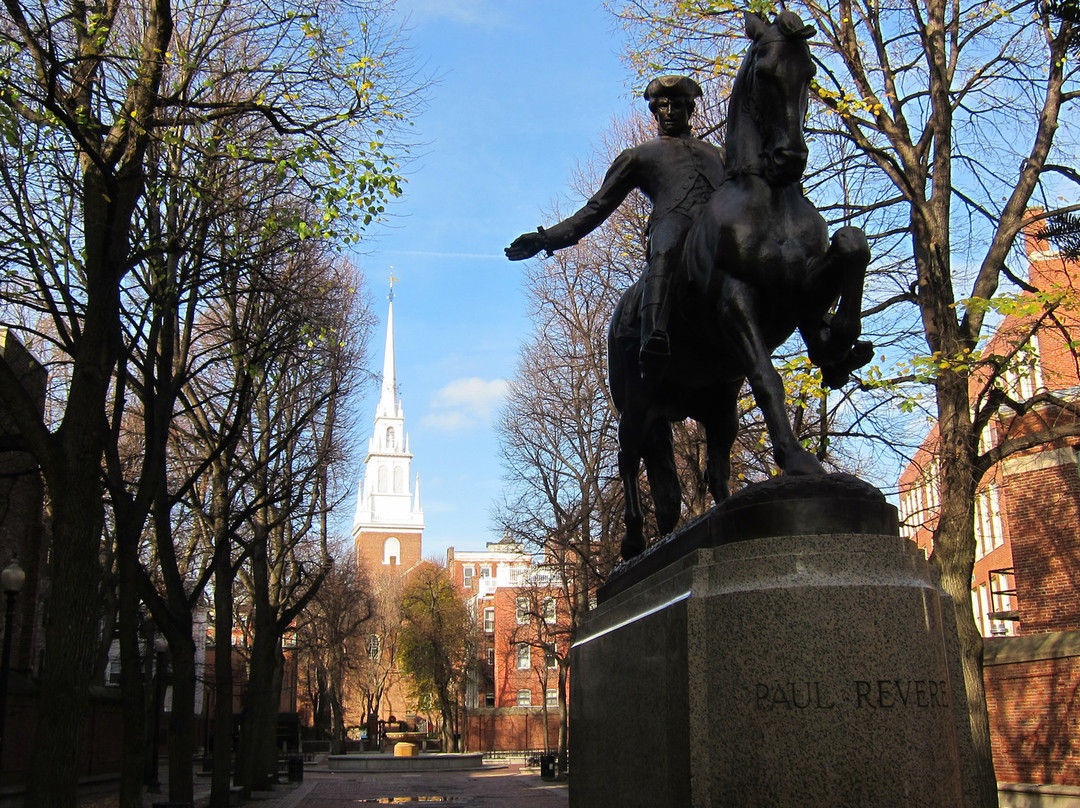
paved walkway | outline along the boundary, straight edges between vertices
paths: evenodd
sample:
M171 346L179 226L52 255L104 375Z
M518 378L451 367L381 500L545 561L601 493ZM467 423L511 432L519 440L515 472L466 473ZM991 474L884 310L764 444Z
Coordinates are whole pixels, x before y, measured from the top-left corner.
M241 804L249 808L361 808L365 805L431 805L446 804L448 808L568 808L568 788L566 783L541 779L537 769L511 765L489 765L481 770L408 774L398 773L338 773L320 769L306 769L303 784L283 784L272 791L255 793L250 800ZM204 781L196 781L196 807L206 806L210 785ZM84 801L79 808L113 808L107 797ZM147 808L167 799L163 794L147 794L144 803Z
M535 769L510 765L473 771L414 774L380 773L335 773L305 772L305 782L291 793L273 800L274 808L355 808L364 805L397 804L447 804L448 808L566 808L568 801L567 784L541 779ZM252 800L252 808L272 808L265 802Z
M306 769L304 782L300 784L283 784L271 792L257 793L241 808L361 808L365 805L445 805L450 808L568 808L567 783L542 780L537 769L515 765L487 766L484 770L416 774L365 773L332 773L324 769ZM1001 808L1080 808L1080 787L1015 785L1001 784L1000 788ZM117 802L114 788L96 795L86 794L79 808L115 808ZM200 778L196 783L196 808L205 808L209 794L209 782ZM146 794L145 808L167 799L164 794ZM22 800L0 800L0 808L22 806Z

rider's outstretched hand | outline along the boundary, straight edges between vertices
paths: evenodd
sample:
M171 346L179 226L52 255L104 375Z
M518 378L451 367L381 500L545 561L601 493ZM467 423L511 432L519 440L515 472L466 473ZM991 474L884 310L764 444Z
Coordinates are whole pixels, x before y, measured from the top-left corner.
M524 260L534 256L545 248L545 237L541 232L533 231L521 235L512 242L504 251L509 260Z

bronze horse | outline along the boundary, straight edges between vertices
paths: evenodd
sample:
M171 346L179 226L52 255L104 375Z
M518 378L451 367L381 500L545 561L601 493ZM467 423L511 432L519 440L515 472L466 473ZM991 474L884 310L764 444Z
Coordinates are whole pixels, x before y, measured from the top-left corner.
M745 14L745 29L752 42L736 77L729 104L725 160L728 176L699 211L684 243L684 275L672 280L671 359L663 379L642 378L639 362L638 283L619 301L609 331L609 376L613 399L620 413L618 466L624 488L626 533L621 554L627 559L645 550L638 473L643 459L650 484L660 536L672 531L678 521L681 498L669 422L691 417L704 426L708 442L706 471L711 494L718 504L729 495L730 454L738 429L737 402L744 379L748 381L766 422L776 464L787 475L824 474L820 461L798 443L786 410L784 384L772 364L771 353L798 329L813 363L822 368L825 384L837 388L872 358L873 346L860 340L862 288L870 253L865 233L854 227L841 227L830 240L825 220L803 194L800 182L809 155L803 133L810 82L816 70L806 41L815 31L792 12L782 11L772 24L752 13Z

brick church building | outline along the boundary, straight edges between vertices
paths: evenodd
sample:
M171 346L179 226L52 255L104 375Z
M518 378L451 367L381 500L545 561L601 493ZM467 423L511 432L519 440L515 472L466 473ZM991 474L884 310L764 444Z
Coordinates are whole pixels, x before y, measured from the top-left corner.
M984 674L991 724L995 766L999 782L1080 785L1080 738L1074 729L1080 722L1080 495L1079 438L1039 439L1049 428L1074 424L1077 416L1048 399L1019 416L1005 405L987 427L980 444L981 453L1026 438L1034 446L1008 455L992 467L978 485L975 515L977 547L971 594L975 615L985 640ZM1080 309L1076 305L1080 268L1063 260L1032 226L1024 236L1031 284L1042 293L1061 293L1061 303L1049 317L1035 313L1040 306L1019 306L1004 319L981 353L1009 358L1009 370L992 379L988 369L973 375L972 400L991 383L1015 401L1027 401L1045 392L1066 403L1080 399L1080 370L1073 341L1080 338ZM936 456L937 428L933 428L899 479L901 530L928 553L932 551L932 530L937 518Z
M358 566L364 568L376 589L393 590L423 561L424 514L420 499L419 476L413 477L411 470L412 457L402 403L397 391L393 307L394 295L392 285L389 298L381 389L358 490L351 536ZM406 719L409 701L404 683L393 665L391 648L384 648L380 640L368 638L367 649L374 662L376 656L386 654L388 670L379 674L386 685L379 703L379 719Z
M391 290L389 302L380 398L375 413L373 433L370 439L362 476L358 491L352 536L359 562L370 571L397 571L402 574L415 567L422 559L422 536L425 524L420 498L418 475L412 487L409 438L404 425L404 414L396 383L393 312L393 294Z

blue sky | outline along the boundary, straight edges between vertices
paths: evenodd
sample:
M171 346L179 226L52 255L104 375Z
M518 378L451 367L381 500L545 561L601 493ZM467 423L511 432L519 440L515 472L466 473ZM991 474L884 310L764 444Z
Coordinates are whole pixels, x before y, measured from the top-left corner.
M409 180L388 228L363 245L364 253L353 257L368 279L380 320L371 361L381 368L388 275L395 275L395 337L398 381L425 513L424 554L444 558L446 548L482 549L484 542L496 540L491 512L503 486L494 425L505 381L513 375L519 349L529 330L520 264L507 261L501 251L516 235L545 223L543 213L558 199L572 199L568 186L574 167L588 158L613 120L636 104L631 72L621 60L623 41L612 16L592 0L398 0L398 10L411 21L409 40L426 71L439 77L415 126L417 139L426 143L408 169ZM358 478L377 400L377 388L369 387L365 399L356 402L361 440L356 449L354 480ZM354 490L333 519L342 534L350 530L355 502Z

